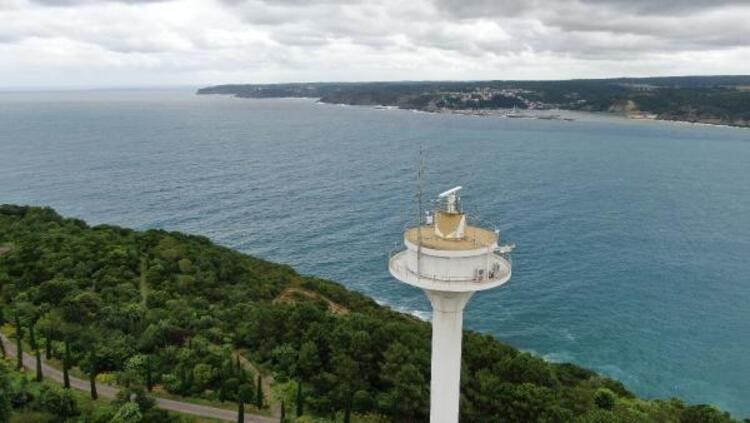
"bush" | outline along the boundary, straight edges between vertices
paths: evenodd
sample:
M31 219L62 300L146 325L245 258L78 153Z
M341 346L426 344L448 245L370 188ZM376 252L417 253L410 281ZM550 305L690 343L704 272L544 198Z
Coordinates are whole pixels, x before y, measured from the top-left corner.
M500 376L503 381L518 384L527 383L531 383L535 385L549 387L554 387L556 382L550 370L550 368L544 360L527 353L522 353L502 363L500 369Z
M65 418L81 415L76 402L71 393L56 387L43 386L38 399L35 405L38 410L48 412L56 416Z
M92 409L88 417L91 423L110 423L112 420L118 409L110 406L102 406L99 404Z
M13 408L21 408L32 402L34 400L34 396L32 394L29 390L28 381L23 375L20 380L16 380L10 387L10 394L9 396L10 402Z
M732 421L728 413L723 413L710 405L700 404L702 405L688 406L682 413L680 419L680 423L728 423Z
M607 410L611 410L615 407L616 396L613 392L606 388L601 388L596 391L594 400L596 405L601 409Z
M143 420L143 416L137 404L136 403L128 402L121 406L113 417L110 423L139 423Z

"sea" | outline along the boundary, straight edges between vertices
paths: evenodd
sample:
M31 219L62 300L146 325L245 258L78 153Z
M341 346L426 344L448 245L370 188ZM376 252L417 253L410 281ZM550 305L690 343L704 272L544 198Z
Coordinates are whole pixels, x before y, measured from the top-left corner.
M421 291L396 282L387 271L388 253L400 247L403 230L416 221L420 149L425 171L423 197L426 205L441 191L461 184L463 205L477 222L500 229L503 242L516 243L511 281L500 288L475 295L466 311L465 326L554 362L573 362L618 379L635 392L649 398L681 397L691 403L711 403L741 417L750 417L750 129L628 119L608 115L569 114L575 121L470 116L323 104L311 99L240 99L222 96L196 96L193 88L0 93L0 203L43 205L94 224L114 224L141 229L160 228L204 235L221 244L266 259L292 265L300 273L333 279L394 309L429 320L430 307Z

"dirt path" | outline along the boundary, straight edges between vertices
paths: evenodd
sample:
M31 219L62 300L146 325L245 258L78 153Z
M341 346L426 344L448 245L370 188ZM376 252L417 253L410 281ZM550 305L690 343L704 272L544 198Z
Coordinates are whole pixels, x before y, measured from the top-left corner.
M294 296L299 295L325 302L330 312L339 315L345 315L350 312L347 308L334 302L328 298L318 293L301 288L295 287L290 287L281 292L278 297L274 299L273 303L288 302L294 302Z
M217 419L227 421L237 421L237 414L235 411L227 410L157 397L154 397L158 408L190 415ZM63 375L61 371L56 368L49 366L43 358L42 368L44 377L57 383L62 384L63 380ZM109 385L99 383L97 386L97 391L100 397L112 399L116 396L118 389ZM245 414L245 423L269 423L278 421L278 419L264 416L254 415ZM83 391L89 392L90 388L89 382L81 379L70 376L71 387ZM16 357L16 347L14 343L9 341L5 336L0 334L0 341L4 344L7 354L12 357ZM23 361L24 367L32 370L36 368L35 359L33 356L27 353L23 353Z

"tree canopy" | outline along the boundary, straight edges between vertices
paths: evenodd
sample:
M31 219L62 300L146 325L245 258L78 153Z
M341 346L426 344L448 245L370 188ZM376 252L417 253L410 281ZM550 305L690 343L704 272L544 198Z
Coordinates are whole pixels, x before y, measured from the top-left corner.
M373 300L327 280L297 274L292 268L255 258L215 244L204 237L160 230L136 231L108 225L90 227L81 220L60 217L51 208L0 205L0 298L6 318L17 313L24 327L35 325L39 345L49 344L53 356L62 357L68 343L71 363L87 373L112 373L119 384L140 393L155 388L179 395L264 405L259 377L240 363L238 352L274 375L275 384L291 383L293 393L287 404L296 403L306 413L324 417L358 414L375 414L396 422L426 421L429 414L430 324L377 305ZM731 417L709 406L689 406L678 400L639 400L620 383L572 364L553 364L503 344L492 337L467 330L464 340L461 408L462 422L673 421L731 422ZM113 418L118 421L135 421L147 408L124 404ZM9 369L0 366L0 390L8 390L4 377ZM8 406L0 400L0 423Z

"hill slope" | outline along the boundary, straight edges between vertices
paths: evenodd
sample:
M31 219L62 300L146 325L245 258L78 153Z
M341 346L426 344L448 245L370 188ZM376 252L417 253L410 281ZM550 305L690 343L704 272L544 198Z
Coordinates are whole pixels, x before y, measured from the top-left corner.
M230 400L253 389L253 377L236 369L232 353L238 349L246 350L253 361L274 372L277 385L302 383L307 413L330 417L337 413L376 414L390 421L427 421L430 333L429 324L377 305L374 301L332 282L297 274L294 270L215 245L206 238L159 230L137 231L106 225L90 227L80 220L62 218L49 208L0 206L0 284L4 316L18 315L23 328L36 327L37 338L59 357L68 339L73 362L95 373L110 372L127 383L153 386L177 395ZM500 343L492 337L468 331L464 343L462 390L462 422L610 422L731 422L729 415L707 406L689 406L678 400L640 400L618 382L571 364L553 364Z

